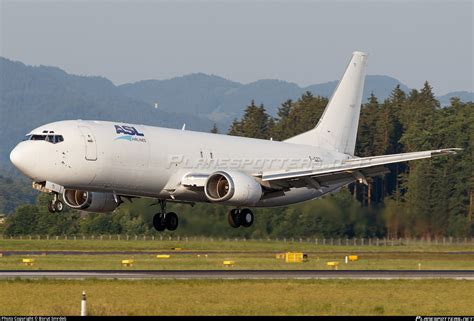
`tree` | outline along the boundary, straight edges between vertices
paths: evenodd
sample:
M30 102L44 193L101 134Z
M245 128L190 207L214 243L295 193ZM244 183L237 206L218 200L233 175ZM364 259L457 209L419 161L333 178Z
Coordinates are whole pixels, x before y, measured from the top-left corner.
M218 124L214 123L212 129L211 128L210 133L214 133L215 134L219 133L219 131L217 127L217 125Z
M279 120L283 119L286 117L288 117L292 108L292 101L293 100L289 99L288 100L281 104L281 105L278 110L277 114L279 118Z
M244 136L242 127L242 123L235 118L232 123L231 126L228 131L228 135L237 136Z
M32 234L35 230L38 215L39 211L37 206L28 204L29 205L21 205L16 209L15 213L8 217L7 224L4 233L7 235L11 235Z
M326 98L318 96L315 97L311 92L307 91L294 103L288 100L279 108L278 116L280 117L273 127L271 135L275 140L283 140L309 130L313 128L321 116L328 102Z
M270 122L270 117L267 113L262 103L258 108L253 100L252 100L251 104L247 106L243 117L241 121L234 120L234 121L229 131L229 135L234 135L248 137L266 139L270 138L269 126Z
M356 150L356 154L361 157L372 156L376 155L374 147L375 146L374 142L376 135L374 134L377 129L377 119L379 111L379 104L377 98L372 92L368 102L369 103L364 104L361 109L357 139Z

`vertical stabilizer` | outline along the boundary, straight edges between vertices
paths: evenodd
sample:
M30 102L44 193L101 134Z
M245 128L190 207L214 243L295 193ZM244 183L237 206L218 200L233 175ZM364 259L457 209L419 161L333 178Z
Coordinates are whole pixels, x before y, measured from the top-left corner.
M363 91L367 61L367 53L355 51L353 54L350 62L344 74L327 105L323 114L315 128L309 131L285 140L285 142L299 144L318 146L327 149L351 155L354 155L355 146Z

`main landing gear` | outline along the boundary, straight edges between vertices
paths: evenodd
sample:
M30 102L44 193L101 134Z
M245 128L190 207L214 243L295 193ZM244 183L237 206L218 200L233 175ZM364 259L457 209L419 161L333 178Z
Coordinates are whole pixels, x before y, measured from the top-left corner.
M163 231L166 229L172 231L176 230L178 226L178 222L179 223L177 214L173 212L166 213L166 201L164 200L159 200L159 204L161 208L161 212L154 215L153 220L153 224L154 228L158 231Z
M240 227L241 226L245 227L249 227L253 224L254 218L254 216L251 210L246 208L242 209L232 209L228 214L228 222L231 227L236 228Z
M54 197L53 198L48 204L48 210L50 213L61 212L62 212L64 208L64 204L63 203L59 198L57 193L54 193Z

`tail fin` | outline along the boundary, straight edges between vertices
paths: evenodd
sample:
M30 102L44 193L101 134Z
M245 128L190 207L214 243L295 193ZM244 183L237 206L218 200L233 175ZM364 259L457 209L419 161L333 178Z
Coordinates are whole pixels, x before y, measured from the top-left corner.
M352 58L343 76L333 94L323 114L315 128L311 130L285 140L285 142L299 144L318 146L326 149L333 150L350 155L354 155L357 132L360 112L365 76L365 71L367 63L367 54L357 51L353 53Z

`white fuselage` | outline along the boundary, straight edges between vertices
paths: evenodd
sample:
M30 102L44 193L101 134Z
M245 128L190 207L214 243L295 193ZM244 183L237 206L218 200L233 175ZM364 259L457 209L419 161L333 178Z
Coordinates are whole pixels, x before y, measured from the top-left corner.
M63 136L65 141L53 144L47 141L27 140L18 144L10 156L16 167L36 182L50 181L67 189L75 189L102 192L110 192L120 195L148 197L196 202L208 202L204 194L185 187L181 183L184 176L194 173L210 174L218 170L237 170L253 176L262 171L280 170L300 166L302 161L316 159L325 163L350 158L350 156L312 146L302 145L273 141L147 126L100 121L86 121L78 120L49 123L34 130L29 134L39 134L52 131ZM319 190L311 187L293 188L278 197L263 198L254 206L280 206L316 198L321 196L351 182L346 180Z

